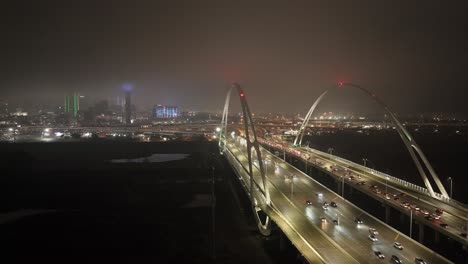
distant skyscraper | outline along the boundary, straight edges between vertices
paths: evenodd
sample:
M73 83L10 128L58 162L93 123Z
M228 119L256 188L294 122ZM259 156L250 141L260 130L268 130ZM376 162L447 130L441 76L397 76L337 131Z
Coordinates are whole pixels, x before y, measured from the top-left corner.
M9 114L8 107L8 103L4 101L0 101L0 115L7 115Z
M78 115L78 112L80 108L80 97L77 93L73 93L73 95L72 96L68 95L65 95L64 100L64 113L71 113L75 119Z
M125 92L125 124L130 125L131 123L131 92L132 91L128 90L126 91Z
M176 106L171 106L155 105L153 109L153 116L156 118L165 118L163 119L170 118L175 118L179 116L179 108Z

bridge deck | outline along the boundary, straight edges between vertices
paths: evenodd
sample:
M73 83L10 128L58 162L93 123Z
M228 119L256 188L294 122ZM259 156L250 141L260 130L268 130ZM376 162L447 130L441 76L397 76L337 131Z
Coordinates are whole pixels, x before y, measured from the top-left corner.
M311 247L328 263L375 263L379 261L372 251L379 250L389 258L393 255L397 255L406 263L413 263L415 257L421 257L428 263L449 263L449 261L401 233L356 207L351 203L342 200L339 196L297 169L274 156L266 150L262 150L264 157L270 161L266 166L268 183L267 187L270 193L273 208L285 223L279 227L290 226L290 230L285 232L289 239L296 245L302 254L307 255ZM229 141L227 145L229 151L243 167L247 169L248 163L244 148L237 143ZM376 228L379 232L379 242L373 242L368 239L368 227ZM321 206L324 201L335 201L339 204L337 208L330 208L325 211ZM401 251L393 247L393 243L396 239L406 248ZM255 167L254 178L257 182L261 182L258 169ZM354 221L354 217L359 217L365 222L361 225L357 225ZM332 219L339 219L340 225L333 224ZM306 200L312 201L313 205L307 207ZM319 192L323 193L322 197L314 196ZM321 222L320 217L326 218L327 222ZM279 168L275 171L275 164L279 164ZM293 174L297 177L289 178ZM265 213L271 213L267 209Z

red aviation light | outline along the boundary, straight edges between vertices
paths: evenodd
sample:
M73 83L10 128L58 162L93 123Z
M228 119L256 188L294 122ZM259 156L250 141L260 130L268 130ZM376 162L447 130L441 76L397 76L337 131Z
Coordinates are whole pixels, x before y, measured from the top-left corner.
M240 97L244 97L244 93L240 93Z
M342 81L338 82L338 86L342 87L343 85L344 87L344 83L345 82Z

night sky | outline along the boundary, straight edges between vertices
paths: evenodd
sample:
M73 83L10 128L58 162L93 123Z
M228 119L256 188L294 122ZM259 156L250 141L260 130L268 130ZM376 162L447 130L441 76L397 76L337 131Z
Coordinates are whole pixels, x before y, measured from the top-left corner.
M122 83L134 83L134 102L141 111L157 103L178 105L185 109L216 111L222 109L227 83L236 80L244 86L253 112L298 112L305 113L320 92L341 80L357 83L372 89L398 113L453 112L468 114L466 105L468 70L467 10L462 1L284 1L154 1L15 1L0 8L0 28L1 32L0 53L0 98L13 103L60 103L64 93L76 91L87 96L90 100L105 99L119 95ZM366 108L367 100L359 91L336 91L324 104L323 110L346 111L360 111Z

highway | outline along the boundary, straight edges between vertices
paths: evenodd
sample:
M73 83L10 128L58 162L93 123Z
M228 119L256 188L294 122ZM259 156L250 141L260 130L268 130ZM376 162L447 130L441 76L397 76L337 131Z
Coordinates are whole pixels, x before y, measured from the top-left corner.
M468 240L460 235L463 227L467 226L467 212L461 208L455 207L428 196L411 190L390 180L386 181L374 174L374 170L360 166L342 159L335 159L334 156L309 148L299 147L301 148L294 148L295 152L288 152L299 158L304 162L309 158L308 166L315 166L342 181L345 176L345 184L349 185L390 206L410 216L411 209L414 220L418 220L446 235L462 243L467 244ZM441 208L445 211L439 220L434 219L430 220L426 219L421 210L426 210L429 214L433 214L436 208ZM402 205L403 202L408 202L413 208ZM445 228L440 226L441 222L449 225ZM359 185L356 183L365 181L365 185ZM389 199L386 198L385 193L388 193ZM352 179L348 178L351 174L354 178ZM398 194L398 200L393 196ZM378 188L369 188L374 185ZM406 193L404 197L399 194ZM281 142L275 142L276 145ZM419 210L414 209L417 206Z
M449 261L358 208L351 203L345 200L313 179L262 148L262 154L266 164L266 174L268 181L267 187L269 191L272 204L307 241L315 245L319 242L314 248L323 255L327 263L387 263L392 255L396 255L405 263L414 263L414 257L420 257L428 263L451 263ZM244 146L240 143L229 140L226 145L230 152L234 154L246 169L248 163ZM370 227L377 229L379 233L377 237L379 241L373 242L368 238ZM332 200L338 204L336 208L329 206L326 211L322 206L326 200L329 204ZM385 260L381 260L373 253L378 250L385 254ZM400 250L393 247L394 240L403 244L404 249ZM257 168L254 178L256 182L262 182ZM327 236L329 246L321 246L320 243L324 242L323 236ZM354 221L357 216L363 220L363 224L358 224ZM339 248L339 253L336 259L331 254ZM339 220L339 224L334 224L332 220ZM321 217L326 218L326 222L322 222ZM306 201L310 201L312 205L307 205ZM321 192L321 196L316 195Z

